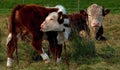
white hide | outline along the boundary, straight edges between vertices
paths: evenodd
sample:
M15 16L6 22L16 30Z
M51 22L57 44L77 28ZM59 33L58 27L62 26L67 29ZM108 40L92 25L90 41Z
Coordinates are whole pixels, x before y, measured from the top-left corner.
M56 5L55 7L45 7L48 8L58 8L58 11L56 12L63 12L61 13L66 14L66 10L64 6L60 5Z
M68 24L69 26L70 22L70 19L66 18L65 17L63 24Z
M57 58L57 63L61 62L62 58L61 60L61 56L60 58Z
M13 59L8 57L7 60L7 67L12 67L14 60Z
M51 13L47 16L45 20L41 25L41 29L43 32L52 31L62 31L63 29L63 25L59 24L57 20L58 18L58 13L54 12Z
M8 38L7 36L6 46L12 39L12 33L9 33Z
M49 58L47 54L45 53L41 53L43 54L39 54L42 56L43 60L48 60Z
M45 52L43 48L42 49L43 53L41 54L40 54L43 59L44 61L45 59L45 63L49 63L50 61L49 57Z
M93 27L95 26L95 23L100 23L98 24L98 27L101 27L102 26L102 18L94 19L91 21L91 25ZM100 20L99 20L100 19Z
M58 12L63 12L61 13L66 14L66 9L61 5L57 5L54 7L59 9Z
M53 12L51 13L47 16L45 20L41 25L41 29L43 32L52 31L63 31L65 28L64 24L70 24L70 20L68 19L64 19L64 21L61 25L58 21L58 13L57 12Z
M87 8L88 20L89 25L93 26L91 27L96 27L96 23L98 28L99 27L102 25L102 20L103 14L102 16L103 11L102 13L103 8L100 6L96 4L93 4Z
M58 44L62 44L68 40L71 30L71 28L69 27L65 27L65 31L64 32L60 31L62 32L58 32L57 38Z

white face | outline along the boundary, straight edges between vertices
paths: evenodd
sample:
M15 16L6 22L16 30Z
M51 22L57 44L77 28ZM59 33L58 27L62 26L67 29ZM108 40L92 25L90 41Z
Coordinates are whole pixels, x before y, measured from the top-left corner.
M47 16L45 20L41 25L41 29L43 32L52 31L63 31L64 27L62 23L61 25L58 21L58 13L57 12L53 12L51 13Z
M102 7L95 5L93 6L92 6L87 9L88 17L88 23L93 27L98 27L102 26L102 18L103 16Z

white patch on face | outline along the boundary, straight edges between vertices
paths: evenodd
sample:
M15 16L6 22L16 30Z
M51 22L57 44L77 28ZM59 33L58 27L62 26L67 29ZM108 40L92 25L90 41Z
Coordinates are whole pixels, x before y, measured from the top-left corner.
M100 18L96 19L93 19L91 23L92 28L93 27L96 27L96 24L99 28L102 24L102 20L99 21L99 19L102 19Z
M52 31L63 31L64 27L63 24L59 24L58 19L58 13L57 12L53 12L49 14L48 17L47 16L45 20L41 25L41 29L43 32Z
M8 38L7 36L6 46L12 39L12 33L9 33Z
M90 8L89 6L87 10L88 16L88 23L93 27L100 27L102 24L102 16L103 18L102 13L102 7L97 5L98 4L94 4L90 6Z
M100 27L102 24L102 15L89 15L88 18L89 25L90 23L92 27L96 27L96 26Z

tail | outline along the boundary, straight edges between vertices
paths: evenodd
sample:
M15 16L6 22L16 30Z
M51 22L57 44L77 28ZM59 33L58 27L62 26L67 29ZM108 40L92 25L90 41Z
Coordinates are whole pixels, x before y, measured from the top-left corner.
M18 5L14 8L13 9L11 13L10 18L9 31L10 34L7 39L7 45L12 39L14 35L16 37L16 26L17 22L16 24L15 21L16 11L22 8L24 5ZM16 56L17 64L19 64L18 56L17 43L15 42L15 45L14 45L16 49ZM13 42L16 41L18 40L15 38Z
M8 28L9 34L9 36L8 34L6 45L8 45L8 44L12 39L14 36L12 36L16 34L16 28L15 17L16 11L23 7L25 5L17 5L12 11L10 17L9 30Z
M16 11L22 8L24 5L16 5L18 6L14 7L11 13L10 17L9 30L10 33L15 33L15 28L16 24L15 23L15 19Z

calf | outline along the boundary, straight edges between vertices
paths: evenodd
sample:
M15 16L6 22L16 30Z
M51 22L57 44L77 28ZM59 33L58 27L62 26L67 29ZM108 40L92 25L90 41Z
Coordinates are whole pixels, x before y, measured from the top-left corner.
M48 55L44 52L43 48L41 47L42 41L43 32L39 30L41 28L39 27L41 24L45 19L48 14L52 12L57 12L61 11L65 14L66 12L64 7L60 5L58 5L54 8L46 8L38 5L34 5L30 4L31 5L17 5L15 8L14 7L10 16L9 31L9 33L6 44L7 46L7 66L10 67L12 66L13 62L13 54L16 48L17 51L17 40L19 33L22 33L27 32L31 34L32 35L32 39L31 43L34 49L42 56L43 60L45 60L45 63L49 63L49 59ZM51 32L46 32L47 36L48 36L47 40L49 41L50 46L50 50L54 58L55 54L56 55L55 51L56 51L58 55L61 51L61 45L58 45L57 42L56 35L57 37L57 32L55 32L49 31ZM60 59L60 55L57 56L59 62Z
M90 35L91 39L96 40L94 39L101 40L106 40L106 39L103 35L103 28L102 23L103 19L102 21L103 16L107 15L110 11L109 9L104 9L103 7L96 4L93 4L87 8L87 12L88 16L87 24L90 30Z

